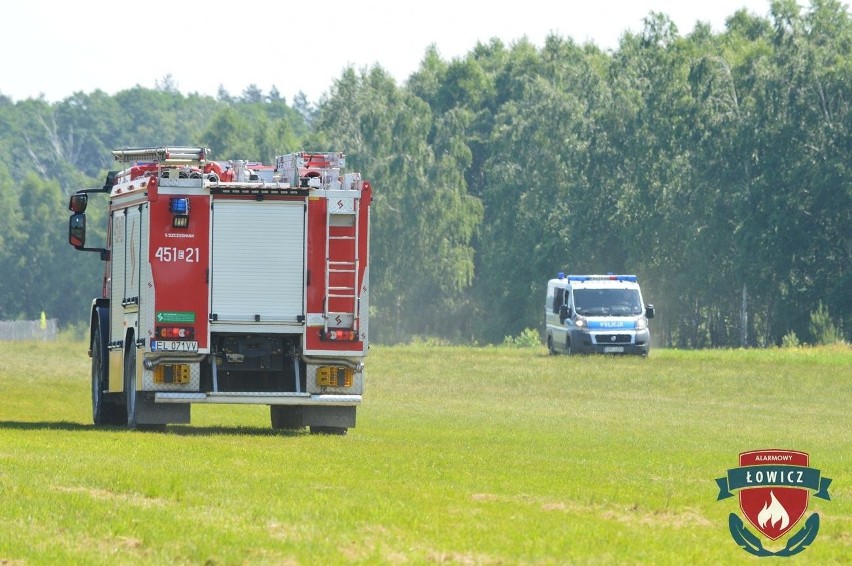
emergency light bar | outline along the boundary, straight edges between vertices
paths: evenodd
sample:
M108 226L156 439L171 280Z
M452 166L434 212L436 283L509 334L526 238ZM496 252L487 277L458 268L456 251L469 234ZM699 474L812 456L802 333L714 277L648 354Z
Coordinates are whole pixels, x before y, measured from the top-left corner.
M569 275L567 280L580 282L587 281L600 281L605 280L629 282L638 282L638 277L635 275L611 275Z

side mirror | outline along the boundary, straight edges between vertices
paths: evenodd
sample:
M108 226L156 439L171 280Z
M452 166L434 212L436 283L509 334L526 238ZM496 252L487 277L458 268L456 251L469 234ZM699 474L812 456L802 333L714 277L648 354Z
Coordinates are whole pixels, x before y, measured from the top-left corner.
M559 315L560 323L564 323L566 319L570 318L571 314L571 310L569 309L568 305L563 304L560 308Z
M69 244L80 250L85 247L86 227L86 217L84 212L77 212L69 218L68 238Z
M645 312L646 317L649 319L654 318L655 314L655 309L653 305L649 304L650 305L646 305Z
M84 213L87 207L88 196L86 193L78 192L78 193L71 195L69 201L69 210L75 213Z

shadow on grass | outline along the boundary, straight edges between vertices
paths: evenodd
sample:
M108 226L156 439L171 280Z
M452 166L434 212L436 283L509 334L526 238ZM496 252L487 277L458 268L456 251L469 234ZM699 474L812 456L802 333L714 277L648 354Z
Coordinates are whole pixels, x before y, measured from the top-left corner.
M223 426L195 427L183 425L169 425L163 432L166 434L173 434L181 436L207 436L230 435L261 436L299 436L305 433L307 429L275 429L262 427L236 426Z
M94 429L93 425L87 425L79 423L65 421L47 422L33 422L11 421L0 421L0 429L17 430L52 430L75 431L85 431Z
M97 427L92 424L87 424L65 421L48 422L44 421L27 422L19 421L0 421L0 430L44 431L49 430L79 432L134 432L146 434L172 434L180 436L217 436L221 435L258 436L299 436L305 434L306 430L286 429L278 429L244 426L225 426L195 427L183 425L171 425L164 428L145 430L130 431L123 426L101 426Z

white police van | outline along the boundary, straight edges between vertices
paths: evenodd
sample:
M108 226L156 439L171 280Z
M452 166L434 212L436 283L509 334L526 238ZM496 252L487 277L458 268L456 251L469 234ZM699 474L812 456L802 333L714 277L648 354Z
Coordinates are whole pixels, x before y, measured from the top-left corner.
M557 278L548 281L545 309L546 338L548 350L552 354L563 353L567 354L588 353L648 355L650 347L650 334L648 328L648 319L653 318L655 313L653 305L644 304L636 275L567 275L560 272Z

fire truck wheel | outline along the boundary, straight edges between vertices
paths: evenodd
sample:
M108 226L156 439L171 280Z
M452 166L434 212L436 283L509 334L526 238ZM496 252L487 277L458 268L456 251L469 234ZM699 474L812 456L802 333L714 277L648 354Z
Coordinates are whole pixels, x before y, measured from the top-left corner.
M126 357L125 372L125 389L126 425L128 429L134 429L142 431L159 432L163 432L166 428L166 424L149 424L151 423L140 424L137 420L138 414L137 410L139 398L139 394L136 390L136 350L135 345L131 345L131 348Z
M135 345L131 342L129 351L125 358L124 384L126 404L126 424L129 429L137 429L137 424L136 403L137 399L136 384L136 350Z
M92 396L93 422L95 426L112 425L118 425L122 424L123 415L120 407L106 390L104 356L100 327L96 326L93 333L92 348Z
M348 429L344 427L320 426L310 426L310 434L319 434L330 435L343 436L347 434Z

